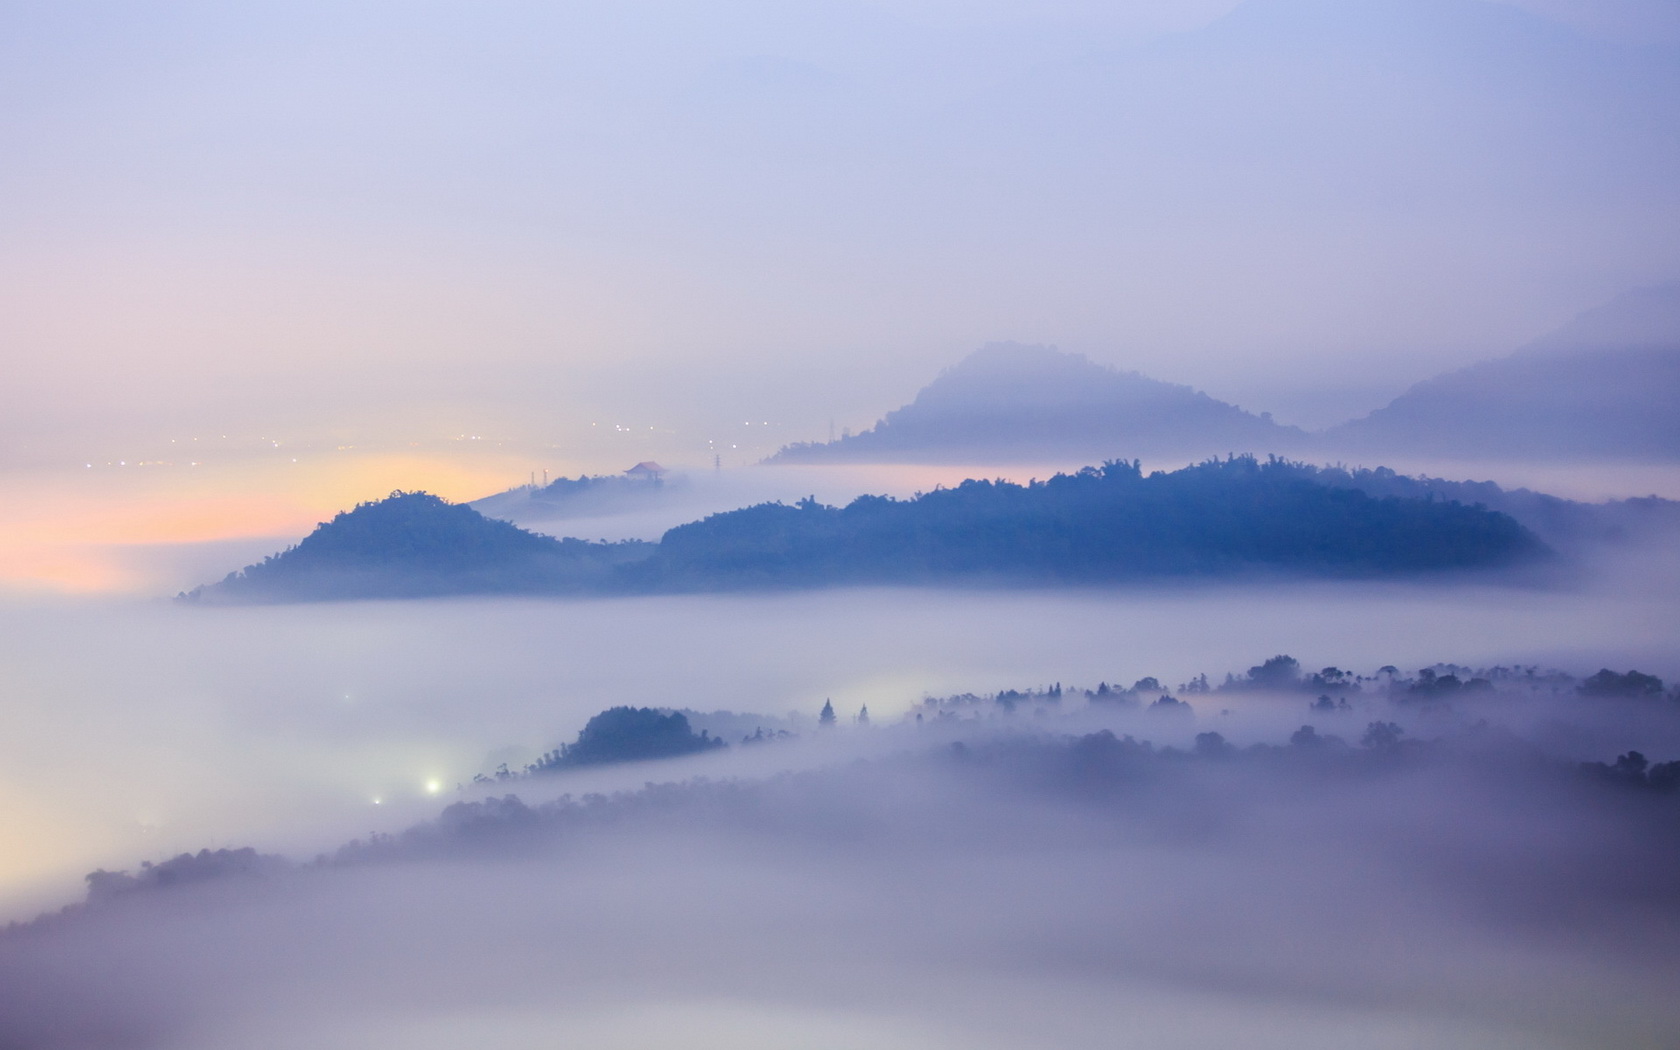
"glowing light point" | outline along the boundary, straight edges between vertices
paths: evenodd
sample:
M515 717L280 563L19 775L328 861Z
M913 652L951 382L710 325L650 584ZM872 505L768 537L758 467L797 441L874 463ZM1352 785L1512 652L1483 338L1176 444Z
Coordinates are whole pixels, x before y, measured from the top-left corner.
M426 782L425 787L426 793L434 795L440 793L442 789L442 784L439 780L431 779Z

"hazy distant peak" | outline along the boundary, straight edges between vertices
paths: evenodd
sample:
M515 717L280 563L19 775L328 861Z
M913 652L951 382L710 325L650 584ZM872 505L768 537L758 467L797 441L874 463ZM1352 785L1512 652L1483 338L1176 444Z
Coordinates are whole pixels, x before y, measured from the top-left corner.
M1555 353L1597 349L1680 348L1680 280L1629 291L1606 303L1582 313L1558 329L1525 346L1521 353Z
M962 372L1040 370L1048 368L1067 367L1078 369L1100 368L1082 354L1062 351L1057 346L1041 344L1028 344L1012 341L994 341L983 345L941 372L941 376Z
M1680 395L1680 282L1635 290L1582 314L1558 330L1509 355L1421 381L1383 408L1331 431L1331 439L1347 447L1454 455L1583 456L1668 460L1680 458L1680 414L1673 408Z
M988 406L1068 407L1154 399L1166 394L1192 398L1206 398L1189 387L1156 381L1134 371L1123 372L1092 361L1082 354L1062 351L1053 346L996 341L980 348L946 369L914 398L913 405L927 409L959 404L966 409Z
M846 459L857 461L1025 461L1044 458L1123 459L1139 454L1215 455L1238 450L1287 450L1305 436L1186 386L1158 381L1136 372L1123 372L1051 346L998 342L983 346L944 371L908 404L887 413L872 429L825 444L790 445L773 458L782 462Z

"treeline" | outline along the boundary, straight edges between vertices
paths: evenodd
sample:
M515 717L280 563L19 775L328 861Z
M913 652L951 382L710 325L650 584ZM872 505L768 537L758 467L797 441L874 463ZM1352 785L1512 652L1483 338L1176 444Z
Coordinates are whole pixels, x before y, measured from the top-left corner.
M1227 673L1222 683L1214 684L1204 672L1172 687L1149 675L1129 685L1104 681L1087 688L1064 687L1060 682L1047 686L1005 689L993 694L966 693L943 697L924 697L912 715L918 722L927 716L943 720L1015 713L1017 709L1054 708L1062 705L1065 696L1079 697L1089 704L1169 709L1181 699L1232 693L1300 694L1312 698L1307 709L1319 712L1345 712L1353 710L1348 700L1359 697L1398 704L1435 703L1504 691L1526 695L1575 696L1586 702L1609 699L1664 701L1680 709L1680 684L1668 687L1661 678L1632 669L1622 673L1604 668L1583 679L1565 672L1530 666L1501 666L1477 669L1440 663L1408 674L1390 664L1365 675L1330 665L1315 671L1304 668L1296 658L1282 653L1249 668L1243 674Z
M905 723L953 724L1030 713L1043 716L1063 708L1067 696L1096 707L1132 708L1172 716L1193 716L1194 708L1184 697L1250 692L1303 695L1307 712L1340 716L1372 707L1349 702L1363 698L1398 705L1441 702L1514 691L1526 694L1575 695L1587 702L1609 698L1668 701L1680 715L1680 689L1668 689L1660 678L1634 670L1618 673L1605 668L1584 679L1535 667L1500 667L1478 670L1441 663L1407 675L1388 665L1367 676L1331 666L1307 672L1294 657L1280 653L1214 686L1203 673L1173 688L1148 675L1127 686L1102 682L1093 688L1066 688L1061 684L924 698L901 719ZM799 734L777 726L778 718L718 711L708 715L668 709L619 706L592 716L574 742L546 752L519 772L502 765L492 773L473 776L476 785L503 783L585 766L680 757L726 748L727 741L691 724L689 716L727 723L746 745L791 740ZM1391 721L1371 722L1360 742L1367 747L1375 740L1398 741L1403 731ZM825 729L837 728L842 720L828 699L810 724L793 714L793 724ZM873 724L866 705L845 720L863 729ZM1666 787L1680 774L1680 765L1652 774ZM1320 737L1308 742L1335 745L1335 737Z

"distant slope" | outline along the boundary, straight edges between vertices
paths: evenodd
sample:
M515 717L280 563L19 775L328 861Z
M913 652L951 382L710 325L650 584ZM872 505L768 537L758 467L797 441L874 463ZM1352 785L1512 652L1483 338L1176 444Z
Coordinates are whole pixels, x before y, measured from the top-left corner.
M541 536L423 492L395 492L381 501L361 504L321 525L296 546L182 596L185 600L211 602L297 601L487 593L541 593L604 586L616 565L648 555L654 545L634 542L605 544Z
M1300 446L1306 435L1186 387L1157 381L1133 372L1124 373L1049 347L999 343L975 351L922 389L910 404L889 413L870 430L831 442L788 446L770 460L779 463L854 462L999 462L1067 458L1088 461L1143 455L1201 456L1244 451L1286 451Z
M686 492L687 480L681 476L648 479L615 475L597 476L581 475L576 479L561 477L543 486L521 486L472 501L468 505L489 517L518 521L541 521L611 515L660 506L662 502Z
M1321 481L1312 467L1240 456L1146 476L1133 464L1114 463L1025 485L974 480L905 500L865 495L841 509L808 501L764 504L716 515L669 530L658 544L603 544L538 536L421 493L400 493L340 515L292 549L185 596L196 601L282 601L485 593L603 594L692 592L853 584L933 584L1067 585L1184 576L1219 577L1263 572L1356 577L1503 567L1546 553L1542 541L1507 514L1445 500L1372 495Z
M1558 331L1509 356L1420 382L1378 412L1325 432L1324 441L1337 450L1384 453L1418 453L1466 458L1509 457L1592 457L1680 460L1680 283L1631 293L1585 314Z

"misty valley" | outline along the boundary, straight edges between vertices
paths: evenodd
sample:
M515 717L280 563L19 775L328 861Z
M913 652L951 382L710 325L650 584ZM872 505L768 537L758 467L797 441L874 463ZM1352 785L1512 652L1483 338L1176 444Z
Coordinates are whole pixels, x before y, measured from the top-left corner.
M1578 677L1534 667L1308 670L1281 654L1214 684L1204 673L1168 689L1157 679L926 697L895 718L824 708L778 716L615 707L592 717L573 743L460 786L438 815L296 859L247 847L206 847L125 871L92 871L85 901L0 932L0 999L16 1046L219 1045L260 1028L268 1045L451 1045L465 1036L540 1039L555 1006L576 1012L590 1045L629 1048L707 1018L716 1045L766 1038L762 1016L849 1017L835 1038L893 1045L1086 1046L1113 1031L1184 1047L1239 1029L1252 1046L1660 1045L1669 1027L1665 990L1679 915L1670 887L1680 848L1680 690L1635 670ZM590 768L629 762L637 787L576 779ZM619 1005L624 980L664 1005L650 1014ZM330 995L309 974L325 951L335 957Z

